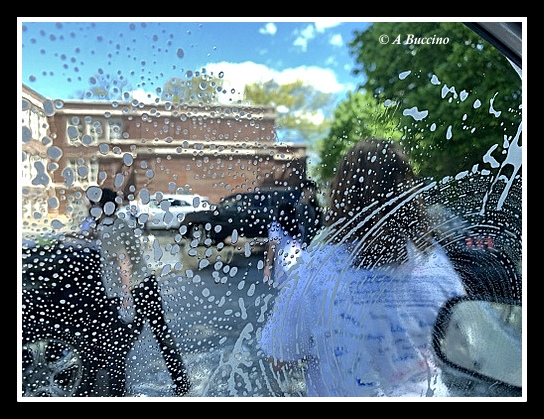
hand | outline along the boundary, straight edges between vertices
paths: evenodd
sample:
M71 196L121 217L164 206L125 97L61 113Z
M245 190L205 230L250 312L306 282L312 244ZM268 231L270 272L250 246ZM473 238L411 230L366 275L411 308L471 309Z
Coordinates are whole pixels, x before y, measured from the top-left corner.
M267 249L265 252L265 263L263 275L263 283L267 284L271 286L273 284L272 269L272 264L274 260L275 255L276 243L272 241L268 241Z
M122 307L126 309L132 306L132 296L130 291L127 292L123 293L122 302Z
M271 270L269 265L266 265L264 269L263 276L263 283L270 285L274 284L273 283L273 279L271 274Z
M129 323L133 321L135 317L135 311L132 296L130 292L124 292L121 300L121 304L119 308L119 314L122 321L126 323Z

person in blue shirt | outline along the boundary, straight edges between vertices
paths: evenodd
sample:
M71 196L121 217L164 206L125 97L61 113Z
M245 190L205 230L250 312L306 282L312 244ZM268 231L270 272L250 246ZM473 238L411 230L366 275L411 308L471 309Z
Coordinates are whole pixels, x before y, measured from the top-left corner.
M337 173L330 186L329 205L324 228L289 270L288 278L279 288L279 292L261 332L260 346L276 371L304 364L307 397L411 397L444 396L448 394L432 351L433 326L438 310L448 299L465 293L462 282L443 249L435 239L421 195L427 186L425 182L418 181L398 143L390 141L369 139L358 142L342 157Z

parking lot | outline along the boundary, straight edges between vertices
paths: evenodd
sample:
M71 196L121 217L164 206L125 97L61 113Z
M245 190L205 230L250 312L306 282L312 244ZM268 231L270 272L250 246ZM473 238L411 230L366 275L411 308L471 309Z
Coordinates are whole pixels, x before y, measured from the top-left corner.
M191 248L189 243L175 241L175 236L167 232L155 232L149 239L146 252L156 269L166 309L166 315L178 342L184 353L193 386L189 396L196 397L241 397L298 396L305 392L301 372L294 371L291 376L275 377L269 367L268 362L258 351L256 337L276 293L275 289L262 283L262 269L259 264L262 259L262 246L259 240L228 245L220 250L216 248ZM147 326L127 358L128 374L128 392L130 396L153 397L171 396L170 378L156 342Z

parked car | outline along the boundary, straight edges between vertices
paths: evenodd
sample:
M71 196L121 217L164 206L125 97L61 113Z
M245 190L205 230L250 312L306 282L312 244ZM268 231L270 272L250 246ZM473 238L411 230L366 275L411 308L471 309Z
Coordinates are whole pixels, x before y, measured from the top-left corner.
M160 192L151 195L145 203L140 200L133 200L118 209L118 216L125 218L127 217L136 219L139 224L147 230L169 230L179 228L186 215L191 212L207 210L210 206L207 197L196 194L165 194Z
M92 242L72 237L56 240L47 244L41 244L23 248L22 280L22 394L26 397L98 397L123 395L125 391L126 357L136 337L133 330L121 321L114 300L107 299L100 275L100 261L99 252Z
M266 187L254 192L238 193L232 194L223 198L220 203L207 210L188 213L181 222L182 226L181 233L190 239L209 245L227 240L234 242L243 237L247 239L268 237L268 225L274 216L280 202L284 200L292 201L295 205L300 197L300 190L292 188L276 187Z

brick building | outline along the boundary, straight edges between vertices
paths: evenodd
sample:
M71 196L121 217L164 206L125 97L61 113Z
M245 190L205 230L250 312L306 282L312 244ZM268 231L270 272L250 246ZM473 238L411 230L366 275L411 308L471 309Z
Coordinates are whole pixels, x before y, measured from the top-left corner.
M275 109L268 107L257 107L214 105L176 105L165 103L150 105L134 102L127 103L99 101L53 101L22 85L23 165L22 185L23 217L35 218L40 214L75 216L84 203L83 192L91 185L104 185L123 192L126 199L133 199L142 188L146 188L152 193L158 191L173 193L183 191L204 195L213 203L234 192L250 191L260 187L277 184L298 186L306 174L306 144L281 143L276 141L275 122Z

